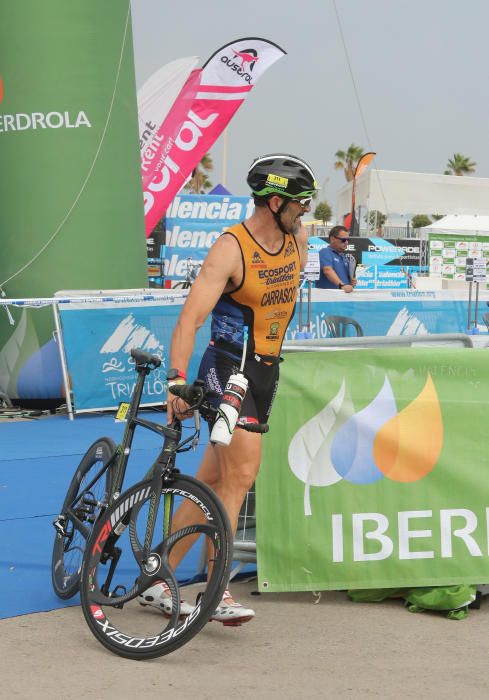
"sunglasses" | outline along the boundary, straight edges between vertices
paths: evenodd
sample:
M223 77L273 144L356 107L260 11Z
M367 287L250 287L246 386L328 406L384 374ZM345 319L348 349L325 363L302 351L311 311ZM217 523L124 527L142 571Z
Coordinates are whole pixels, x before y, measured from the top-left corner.
M312 201L312 197L306 197L308 198L296 199L292 199L291 201L298 203L302 208L306 208L310 207Z
M345 237L335 236L333 237L342 243L348 243L349 239L349 237Z

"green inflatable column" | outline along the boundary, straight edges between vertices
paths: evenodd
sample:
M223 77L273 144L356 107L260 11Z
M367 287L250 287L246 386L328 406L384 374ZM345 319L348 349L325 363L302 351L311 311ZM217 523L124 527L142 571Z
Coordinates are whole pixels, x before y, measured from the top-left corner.
M61 289L106 289L147 287L146 247L139 153L136 92L129 0L45 0L12 0L6 3L0 24L0 169L0 288L7 298L46 297ZM58 359L51 346L54 323L51 309L25 310L9 308L16 324L12 326L6 311L0 308L0 389L13 398L61 397L61 381Z

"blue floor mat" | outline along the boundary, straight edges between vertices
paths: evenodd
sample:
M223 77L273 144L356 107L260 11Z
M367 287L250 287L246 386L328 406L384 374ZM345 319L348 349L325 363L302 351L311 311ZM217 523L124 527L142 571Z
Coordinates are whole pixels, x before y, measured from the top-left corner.
M67 602L58 600L51 587L51 554L54 536L52 521L62 505L67 487L84 452L99 436L107 435L119 443L123 432L123 424L117 423L109 416L80 416L73 421L58 416L35 421L21 421L0 425L0 618L50 610L78 603L78 596ZM140 428L136 433L126 478L127 486L142 478L156 457L162 444L161 437ZM183 473L194 475L207 443L207 427L203 425L200 443L196 451L179 454L178 465ZM166 414L144 413L144 418L158 422L166 421Z

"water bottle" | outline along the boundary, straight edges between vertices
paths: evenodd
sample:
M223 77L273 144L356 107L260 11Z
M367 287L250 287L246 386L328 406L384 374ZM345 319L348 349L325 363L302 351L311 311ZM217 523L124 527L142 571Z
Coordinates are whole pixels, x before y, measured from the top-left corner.
M225 446L230 444L233 432L237 422L241 408L242 403L246 393L248 385L248 381L242 372L239 372L230 376L226 385L218 411L218 417L212 429L210 437L210 442Z

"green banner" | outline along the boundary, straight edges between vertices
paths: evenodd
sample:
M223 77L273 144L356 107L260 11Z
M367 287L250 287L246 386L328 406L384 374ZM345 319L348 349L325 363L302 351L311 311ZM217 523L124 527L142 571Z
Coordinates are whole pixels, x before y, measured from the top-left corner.
M436 348L385 349L287 354L270 423L270 434L265 438L262 465L257 482L257 552L260 590L273 591L406 587L489 582L489 509L486 426L489 385L488 354L486 350Z
M452 279L465 281L467 258L476 258L489 259L489 236L464 234L452 234L441 232L428 233L428 243L429 247L428 258L430 277L440 277L444 279ZM485 283L484 288L489 287Z
M49 297L57 290L138 288L147 286L143 199L140 166L136 94L129 0L114 0L108 3L97 0L20 0L4 3L0 28L0 152L2 167L0 182L2 248L0 256L0 289L8 298ZM56 353L45 347L51 341L54 325L51 309L29 312L11 309L16 326L10 325L6 313L0 309L0 388L13 397L61 396L60 373L48 380Z

